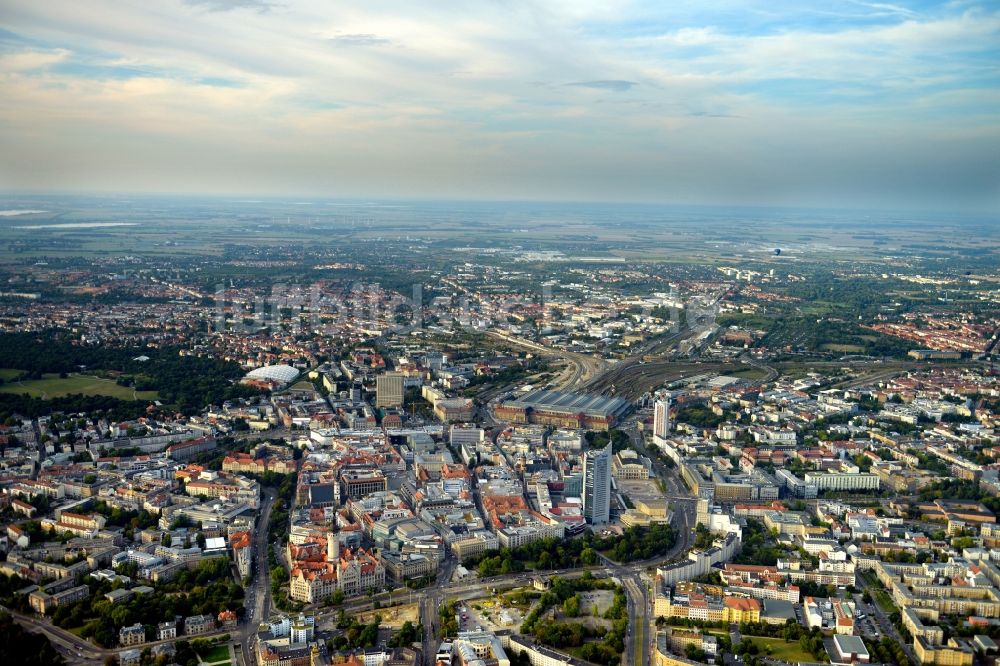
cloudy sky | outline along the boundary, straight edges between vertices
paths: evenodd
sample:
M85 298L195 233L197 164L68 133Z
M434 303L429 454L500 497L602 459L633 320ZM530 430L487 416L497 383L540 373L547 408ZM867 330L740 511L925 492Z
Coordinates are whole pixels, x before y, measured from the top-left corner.
M454 1L206 0L0 0L0 190L54 190L285 194L376 197L597 200L1000 209L1000 5L994 0L868 2L861 0L656 0Z

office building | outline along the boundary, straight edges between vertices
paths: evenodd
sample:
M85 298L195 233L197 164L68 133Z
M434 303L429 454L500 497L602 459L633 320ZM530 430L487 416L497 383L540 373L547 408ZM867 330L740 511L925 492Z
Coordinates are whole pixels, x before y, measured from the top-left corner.
M598 451L590 451L585 454L584 465L583 511L588 523L596 525L608 523L610 515L612 448L610 442L605 448Z
M880 481L877 475L869 473L814 472L807 472L805 476L805 485L814 486L821 491L877 491L880 487Z
M398 373L387 373L376 378L376 407L399 407L403 405L404 399L404 376Z
M654 413L653 434L655 438L664 439L668 437L670 430L669 414L670 402L669 398L655 400L654 407Z

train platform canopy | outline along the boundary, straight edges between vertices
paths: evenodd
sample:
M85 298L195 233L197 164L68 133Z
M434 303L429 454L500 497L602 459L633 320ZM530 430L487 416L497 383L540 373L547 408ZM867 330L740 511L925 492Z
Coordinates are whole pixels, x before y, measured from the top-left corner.
M624 399L595 394L556 391L544 389L538 389L516 399L505 402L504 407L525 409L530 408L537 411L570 413L575 414L581 413L589 416L608 417L618 417L628 411L630 403Z

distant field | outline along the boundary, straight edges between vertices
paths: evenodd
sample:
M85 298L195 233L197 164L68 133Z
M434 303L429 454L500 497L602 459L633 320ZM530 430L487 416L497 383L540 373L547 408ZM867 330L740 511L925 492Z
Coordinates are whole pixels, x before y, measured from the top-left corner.
M811 301L803 304L798 308L803 315L816 316L826 315L839 308L843 305L827 301Z
M11 380L20 375L22 371L14 369L6 368L0 368L0 379L7 381Z
M820 346L820 350L844 353L863 353L866 349L860 345L842 344L826 343Z
M6 383L0 387L0 392L19 394L27 393L32 396L45 399L60 397L72 394L95 395L103 395L126 400L152 400L158 397L157 391L135 391L130 388L117 385L114 381L87 375L72 374L65 378L61 378L57 375L44 375L42 379L25 381L17 383ZM14 377L21 372L7 369L0 369L0 373L15 372Z
M748 367L736 370L732 372L727 372L726 376L736 377L753 381L763 379L768 376L769 373L764 369L753 367Z
M778 660L792 663L809 662L816 661L812 654L802 650L801 646L798 641L787 642L783 639L779 638L772 638L743 636L743 641L750 641L756 645L762 652ZM769 652L764 648L770 648Z

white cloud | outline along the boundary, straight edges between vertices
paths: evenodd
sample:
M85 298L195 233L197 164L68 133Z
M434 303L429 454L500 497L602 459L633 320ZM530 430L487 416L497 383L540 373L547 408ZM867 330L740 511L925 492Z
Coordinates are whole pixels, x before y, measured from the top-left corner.
M736 164L764 158L761 146L780 145L790 160L805 152L836 161L848 145L861 155L863 141L888 131L915 138L944 125L935 110L987 123L996 96L977 92L969 80L996 66L995 59L966 60L967 52L998 41L1000 14L965 9L917 15L891 3L855 3L897 18L877 25L793 26L756 35L737 32L732 7L721 0L672 24L658 36L634 36L651 9L628 2L542 2L394 3L378 0L357 4L310 0L269 3L265 12L257 2L165 0L159 3L45 1L5 7L7 29L48 47L0 55L0 151L37 161L33 169L0 169L0 186L43 172L51 155L83 150L98 136L109 172L125 181L179 179L194 155L211 173L200 174L208 188L230 167L233 183L273 183L274 189L323 181L316 173L332 173L366 192L401 186L411 168L412 186L431 187L436 177L441 192L508 189L513 195L527 183L541 188L544 175L566 196L574 173L584 194L593 194L592 182L630 192L644 182L652 197L658 190L646 169L690 181L679 165L688 164L710 190L713 163L732 180ZM777 139L774 132L794 127L796 142ZM136 154L149 154L149 170L135 170ZM621 168L620 184L604 172L609 163ZM116 67L142 70L143 76L116 75ZM786 90L769 86L776 78L791 82ZM823 82L817 92L798 82ZM781 8L765 7L773 21ZM83 63L93 70L58 67ZM274 175L276 162L288 173Z
M866 2L859 0L850 0L853 4L873 10L880 14L885 13L908 17L913 17L918 15L918 13L900 5L887 3L873 2Z
M640 46L674 45L679 46L696 45L710 47L705 53L692 56L674 53L661 53L654 57L675 66L728 79L755 80L784 78L862 80L880 80L902 76L915 77L921 73L956 66L953 57L981 49L1000 38L1000 13L983 15L967 12L959 16L927 21L910 20L887 26L849 28L837 31L795 30L763 35L728 34L712 28L685 28L651 39L634 40ZM969 67L968 63L960 62L959 68Z
M55 49L46 51L31 50L5 54L0 54L0 72L19 72L40 69L66 60L71 53L65 49Z

